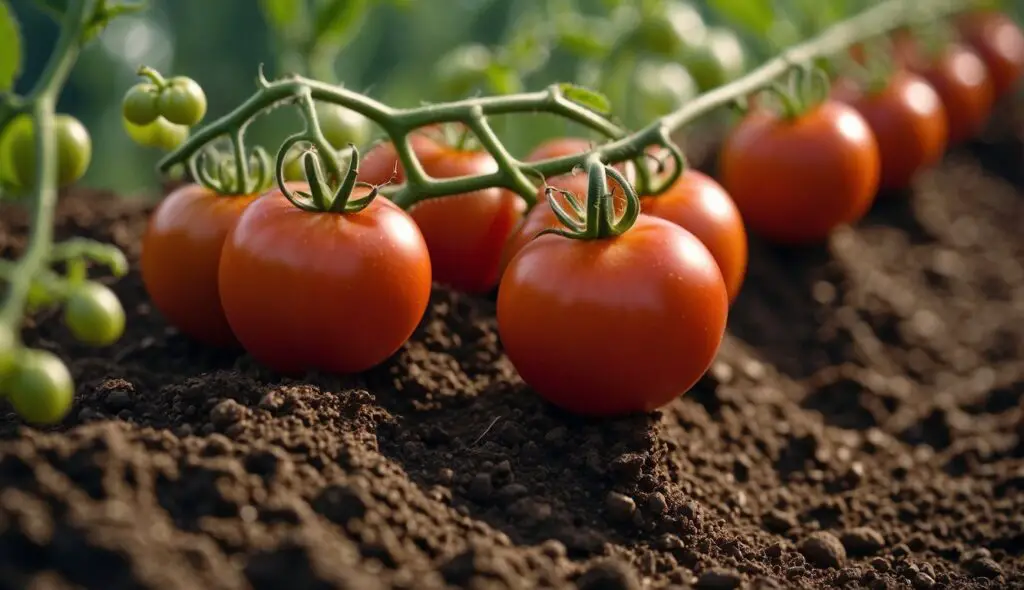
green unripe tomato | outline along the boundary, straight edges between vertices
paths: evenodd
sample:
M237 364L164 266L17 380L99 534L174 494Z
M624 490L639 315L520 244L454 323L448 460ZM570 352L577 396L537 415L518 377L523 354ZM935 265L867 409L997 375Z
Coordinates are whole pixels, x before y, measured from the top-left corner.
M327 103L319 103L317 107L317 117L322 132L329 143L336 149L344 149L350 142L358 147L365 145L369 141L371 133L370 119L357 112L335 104Z
M284 176L286 181L293 182L302 182L306 180L305 172L302 159L303 150L296 146L292 146L285 155L284 170Z
M7 125L0 133L0 168L4 169L5 179L7 183L17 188L27 188L34 185L36 170L36 153L33 118L26 114L20 114L9 121ZM66 186L80 179L85 173L91 161L92 147L90 134L78 119L66 114L59 114L54 117L54 127L56 135L58 177L57 182L59 186Z
M122 114L125 120L137 125L146 125L154 121L160 114L158 103L160 91L154 83L139 83L128 90L122 101Z
M745 50L738 36L729 29L716 27L708 30L704 43L685 52L683 56L683 62L696 80L701 90L706 91L720 86L743 75L746 65Z
M156 148L166 151L170 151L176 148L186 140L189 134L189 128L183 125L175 125L163 117L159 117L147 125L140 126L123 119L124 128L131 139L141 146Z
M697 84L686 68L675 62L641 61L636 67L634 75L634 87L637 94L638 107L645 119L659 117L675 110L696 96L699 92Z
M44 350L24 349L18 355L13 369L4 382L9 402L23 419L34 424L52 424L60 421L66 416L72 404L74 392L73 380L66 366L60 358L53 354Z
M638 46L641 50L653 55L672 58L679 55L685 48L697 46L703 42L707 29L699 10L692 3L681 1L665 2L664 12L647 16L640 24L636 32Z
M126 321L123 306L114 292L104 285L94 282L87 282L74 288L67 299L64 309L64 321L75 338L83 343L94 346L107 346L117 341L123 333Z
M174 124L190 127L199 123L205 115L207 110L207 101L206 96L201 86L191 78L178 76L169 79L167 85L161 90L158 101L158 111L161 116Z
M457 97L466 96L482 83L486 81L488 70L491 66L494 58L490 49L480 44L468 44L456 48L443 56L436 69L438 87L448 96Z

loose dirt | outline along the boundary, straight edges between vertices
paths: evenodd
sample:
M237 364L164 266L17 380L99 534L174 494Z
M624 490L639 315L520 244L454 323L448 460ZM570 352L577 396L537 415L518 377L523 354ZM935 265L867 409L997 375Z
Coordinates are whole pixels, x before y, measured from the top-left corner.
M114 284L129 313L129 331L117 345L99 350L75 344L53 312L32 318L25 339L66 358L79 384L75 406L64 424L44 431L25 427L3 406L0 433L0 589L184 589L570 588L608 590L651 588L1011 588L1024 586L1024 120L1023 110L1001 115L988 138L954 153L906 194L884 195L868 219L817 249L781 250L753 241L749 278L730 318L729 336L716 363L696 388L658 413L607 421L587 420L555 411L527 390L500 349L492 301L436 289L427 316L411 341L387 364L364 375L342 378L317 374L289 380L269 373L240 353L210 351L177 334L150 307L136 272ZM80 191L62 197L58 233L113 241L136 260L147 206L103 193ZM8 257L24 247L25 216L6 209L0 224L0 250Z

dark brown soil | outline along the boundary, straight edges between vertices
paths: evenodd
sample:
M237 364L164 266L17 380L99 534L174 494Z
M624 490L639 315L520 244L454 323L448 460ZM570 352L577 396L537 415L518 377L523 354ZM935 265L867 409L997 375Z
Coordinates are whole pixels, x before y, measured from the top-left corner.
M64 425L47 431L29 429L8 414L0 420L0 588L198 589L563 588L630 590L645 588L1024 588L1024 184L1021 139L1003 119L984 143L951 154L940 168L921 177L912 194L886 197L859 228L840 232L821 250L781 251L753 242L750 277L731 317L730 334L715 365L695 389L659 413L610 421L588 421L555 411L528 391L500 350L491 301L438 290L421 328L399 355L380 369L352 379L313 374L296 381L270 375L244 356L207 350L174 333L149 306L136 273L115 284L130 313L129 333L115 346L98 351L72 343L56 315L41 316L28 328L27 341L66 357L78 381L78 402ZM135 258L147 210L142 205L81 191L62 200L59 230L114 241ZM0 247L8 257L23 244L23 217L6 211L0 227Z

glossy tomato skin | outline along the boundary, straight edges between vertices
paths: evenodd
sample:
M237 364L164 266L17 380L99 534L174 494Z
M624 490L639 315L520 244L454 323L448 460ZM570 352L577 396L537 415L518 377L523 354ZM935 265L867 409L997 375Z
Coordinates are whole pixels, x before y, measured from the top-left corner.
M956 144L970 139L979 133L987 121L993 107L995 95L991 77L985 64L974 50L960 44L950 44L938 58L930 62L919 61L911 66L911 70L923 76L933 87L941 98L947 118L949 144Z
M690 389L709 367L723 339L728 311L728 296L719 268L707 248L694 235L667 221L642 214L634 226L617 238L581 241L548 234L531 241L512 259L499 288L497 310L499 334L506 353L526 383L549 402L571 412L602 416L654 410Z
M497 285L502 249L522 217L526 205L518 195L499 188L491 188L475 192L430 199L416 204L409 209L409 213L419 226L431 255L434 281L468 293L483 293ZM497 164L487 151L458 150L440 143L427 136L413 135L413 148L427 174L437 178L446 178L491 173L498 169ZM395 182L404 182L405 176L393 145L381 144L370 151L360 167L360 179L371 184L386 181L397 167Z
M1024 33L1018 25L1005 14L995 11L984 11L966 15L960 19L958 28L965 41L977 52L986 65L992 80L994 93L997 98L1010 94L1018 87L1024 77Z
M312 369L344 374L366 370L386 360L410 337L425 312L431 288L431 265L423 237L410 216L386 199L378 198L359 213L310 213L294 207L276 188L250 204L226 239L219 269L220 292L226 316L243 347L259 362L286 375Z
M218 287L218 270L222 248L226 237L245 209L258 195L222 196L197 184L187 184L171 192L158 206L151 215L142 241L140 266L142 281L154 306L168 321L184 334L208 345L230 347L238 344L224 315Z
M833 100L828 100L790 122L774 113L762 110L751 111L728 136L722 150L720 168L721 183L738 207L749 231L779 244L797 245L823 241L837 226L857 221L869 210L878 189L880 174L880 158L877 142L866 121L852 107Z
M853 106L866 120L877 140L881 159L881 188L895 190L906 188L918 172L937 163L945 151L948 139L948 128L946 115L941 99L933 87L920 76L904 71L896 71L885 88L878 92L873 92L848 81L834 85L833 97Z
M724 279L730 302L734 301L739 292L746 274L748 258L747 235L740 212L731 198L718 182L697 170L687 169L666 192L654 197L646 197L641 200L643 213L670 221L692 233L708 248L718 265Z

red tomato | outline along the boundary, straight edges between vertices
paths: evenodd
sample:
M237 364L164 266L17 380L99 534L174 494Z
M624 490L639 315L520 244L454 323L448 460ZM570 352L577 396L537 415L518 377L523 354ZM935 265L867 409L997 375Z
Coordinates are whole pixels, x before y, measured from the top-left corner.
M917 172L938 162L945 151L948 137L946 114L940 98L936 91L920 76L904 71L896 71L883 91L874 93L846 80L833 86L833 97L853 106L868 123L877 140L881 159L881 188L900 189L908 186Z
M224 315L218 289L218 267L225 238L244 210L258 195L224 196L197 184L187 184L171 192L152 213L142 240L140 267L143 284L155 308L173 325L183 333L205 344L216 346L231 346L238 343Z
M984 11L966 15L959 22L959 29L965 41L977 52L988 68L993 84L995 96L1001 97L1011 93L1018 85L1024 75L1024 33L1016 23L1003 13L992 11Z
M277 188L251 203L228 236L222 253L219 274L221 298L228 321L244 348L259 362L284 374L316 369L337 373L359 372L379 364L397 351L413 332L425 313L431 289L430 259L422 235L410 217L391 202L380 197L358 213L310 213L294 207ZM367 194L359 187L353 197ZM290 187L303 188L297 182Z
M490 290L497 283L502 249L522 216L526 206L517 194L498 188L491 188L475 192L430 199L413 205L408 211L421 230L431 255L434 279L438 282L469 293L481 293ZM413 147L426 173L438 179L489 173L499 169L493 157L485 151L456 149L424 136L413 135ZM381 144L370 151L360 165L359 179L366 182L377 184L390 178L397 166L398 171L396 182L404 182L405 176L393 144Z
M822 241L838 226L858 220L870 208L879 185L880 159L877 142L866 121L851 107L837 101L828 100L791 121L766 110L751 111L727 137L720 159L721 183L732 197L750 230L772 241L785 244L800 244Z
M529 243L512 259L499 287L497 313L499 334L506 353L525 382L546 400L569 411L592 415L609 415L654 410L691 388L711 364L723 339L728 310L728 298L723 278L710 252L694 235L667 221L641 214L634 226L618 237L593 240L579 240L544 234Z
M947 116L947 122L950 144L956 144L974 137L981 131L991 112L994 101L994 88L986 66L979 56L972 50L960 44L951 44L936 61L929 63L919 61L913 64L910 69L921 75L930 83L940 96Z
M668 220L691 232L708 248L721 270L730 301L734 301L741 287L746 273L748 256L746 231L739 211L733 201L719 183L697 170L687 169L664 194L654 197L646 197L641 200L643 213Z

